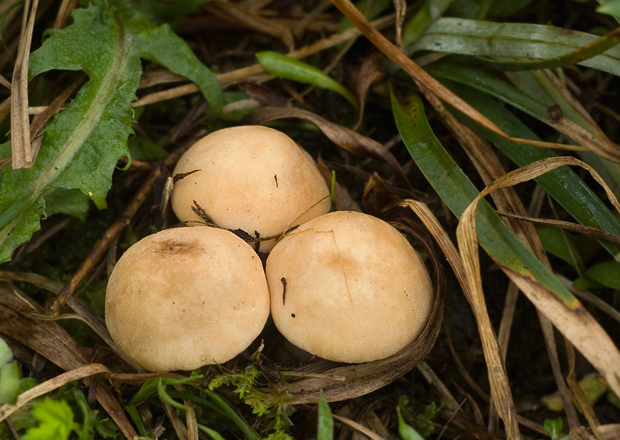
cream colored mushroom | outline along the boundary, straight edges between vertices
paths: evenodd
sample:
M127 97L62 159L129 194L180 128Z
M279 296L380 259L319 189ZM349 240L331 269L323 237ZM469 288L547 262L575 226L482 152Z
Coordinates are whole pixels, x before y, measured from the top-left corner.
M218 226L235 231L249 239L273 237L292 227L328 212L330 208L329 191L313 161L285 134L270 128L259 126L239 126L214 132L194 144L180 159L173 173L175 182L171 200L172 208L180 220L191 226L211 221ZM274 239L260 243L260 250L267 253L275 243ZM201 215L196 213L202 209Z
M335 212L311 220L290 233L275 246L267 260L266 271L271 297L271 310L274 323L282 334L295 345L317 356L336 361L354 363L371 361L388 357L411 343L423 330L428 320L434 299L432 285L426 268L417 253L400 233L386 222L371 216L355 212Z
M263 329L269 314L269 295L261 260L249 245L229 231L205 226L201 227L169 229L144 238L126 251L115 266L107 287L105 307L106 324L114 341L125 354L146 370L161 372L176 370L192 370L206 364L222 363L232 358L247 348Z

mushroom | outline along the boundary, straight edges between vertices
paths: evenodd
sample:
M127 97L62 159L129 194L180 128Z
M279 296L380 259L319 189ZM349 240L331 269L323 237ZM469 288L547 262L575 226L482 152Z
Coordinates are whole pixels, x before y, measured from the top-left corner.
M125 354L146 370L161 372L176 370L192 370L207 364L222 363L232 358L247 348L263 329L269 314L269 295L261 260L249 245L229 231L203 226L204 227L168 229L146 237L128 249L119 260L110 277L106 292L105 313L106 324L114 341Z
M413 342L426 326L434 299L432 285L426 268L420 257L405 238L394 228L380 219L362 213L338 211L313 219L286 235L274 248L267 259L266 272L271 298L271 312L276 327L291 343L313 354L329 360L352 363L367 362L388 357Z
M328 212L330 208L329 190L311 157L285 134L270 128L259 126L239 126L216 131L198 141L181 157L173 173L175 182L171 199L172 208L180 220L190 226L210 223L233 231L248 241L260 242L260 252L267 252L272 248L278 235L290 228Z

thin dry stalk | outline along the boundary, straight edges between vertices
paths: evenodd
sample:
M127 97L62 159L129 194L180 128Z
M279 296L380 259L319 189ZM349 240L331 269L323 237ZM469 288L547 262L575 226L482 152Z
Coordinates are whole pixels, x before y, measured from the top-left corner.
M66 25L67 20L70 12L75 9L78 3L78 0L63 0L59 8L54 25L53 24L53 29L63 29Z
M285 44L289 52L294 51L294 39L290 30L284 26L273 21L248 11L234 3L226 2L217 2L204 5L203 8L215 15L229 20L234 23L240 24L254 30L261 32L279 39Z
M597 296L587 291L579 289L574 286L572 281L560 274L556 273L555 275L562 284L576 296L577 296L585 301L590 303L608 315L613 319L620 323L620 312L602 300Z
M290 58L297 59L301 59L335 46L360 35L360 31L355 28L351 28L339 34L326 38L287 54ZM194 84L188 84L160 92L147 95L132 103L132 107L138 107L198 92L199 88ZM226 86L259 74L264 72L260 64L254 65L222 74L217 74L216 77L222 86ZM394 22L394 14L373 21L373 25L378 29L386 27L390 25Z
M335 414L331 417L336 421L366 436L372 440L386 440L385 438L379 435L362 425L350 419Z
M425 361L422 361L416 365L417 368L422 374L429 384L434 386L440 393L443 397L444 400L448 402L448 408L452 411L457 411L460 406L454 397L443 383L436 374Z
M17 57L13 73L11 92L11 133L12 165L13 169L31 168L37 155L33 154L30 137L30 124L28 110L28 66L31 42L38 4L38 0L34 0L31 7L29 20L26 23L26 19L28 12L28 2L24 8L24 19Z
M186 427L181 420L175 409L171 405L167 403L162 400L161 402L168 417L170 421L179 440L189 440L188 431Z
M373 44L412 78L425 93L430 92L494 133L514 142L548 148L569 149L573 151L574 147L565 145L519 138L512 138L491 121L449 90L417 65L399 49L380 33L356 8L349 0L330 0ZM620 154L614 159L620 162ZM585 148L576 147L581 151Z
M107 367L101 364L87 364L73 370L66 372L38 385L19 395L17 401L14 405L6 404L0 406L0 422L33 399L53 391L71 382L101 373L110 373Z
M570 222L558 220L544 219L518 215L499 211L498 214L504 217L531 222L532 224L553 226L565 230L591 236L596 238L618 243L620 243L620 235L605 232L603 230Z

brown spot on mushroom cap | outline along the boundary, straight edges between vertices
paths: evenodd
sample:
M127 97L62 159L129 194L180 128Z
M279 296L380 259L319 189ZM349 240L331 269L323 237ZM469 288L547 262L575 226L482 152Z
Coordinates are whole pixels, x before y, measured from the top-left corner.
M330 208L329 190L312 159L285 134L270 128L259 126L240 126L217 131L200 140L185 153L179 161L172 175L186 176L175 184L171 200L172 207L178 218L191 226L205 223L192 209L194 199L216 225L230 230L257 231L262 238L280 234L290 227L328 212ZM261 243L261 251L268 251L276 243L272 241Z
M151 371L192 370L206 364L223 363L247 348L264 327L269 313L269 295L262 266L253 249L229 231L203 226L204 227L169 229L147 237L128 249L118 262L109 280L106 295L106 323L112 337L121 350L142 367Z
M368 215L352 212L335 212L314 219L302 225L279 242L268 256L266 271L271 297L271 310L275 325L290 342L311 353L327 359L343 362L366 362L387 357L402 349L420 334L427 322L434 298L432 284L426 269L418 254L398 231L383 221ZM286 304L282 300L282 277L286 278Z

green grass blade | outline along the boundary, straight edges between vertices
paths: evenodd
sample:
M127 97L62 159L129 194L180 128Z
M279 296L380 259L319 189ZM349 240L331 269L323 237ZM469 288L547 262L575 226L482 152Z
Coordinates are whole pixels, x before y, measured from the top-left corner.
M203 392L230 418L245 435L248 439L253 440L260 440L260 438L230 406L215 392L205 388L201 390Z
M403 31L402 43L404 47L408 46L416 41L421 36L431 23L439 18L451 4L452 0L426 0L410 21L405 24Z
M224 440L226 439L222 436L216 431L203 425L198 425L198 429L208 435L214 440Z
M424 440L424 438L413 428L405 422L401 414L400 407L397 407L397 411L399 430L400 437L404 440Z
M317 440L333 440L333 423L332 412L321 391L318 402L318 421L317 436Z
M546 105L530 97L507 83L471 68L465 66L449 69L440 67L431 71L442 78L448 78L467 84L477 90L459 84L449 83L449 88L496 124L510 136L526 139L539 139L519 119L487 95L480 94L476 90L482 91L498 98L542 120L549 117L546 113ZM609 233L620 234L620 222L617 218L588 186L573 171L565 166L538 177L536 181L581 224L601 229ZM467 123L477 130L520 167L542 159L556 156L552 150L512 142L497 135L466 118ZM620 256L620 246L614 243L601 242L613 256Z
M479 192L443 147L434 134L425 116L423 105L417 95L412 95L404 105L399 103L395 98L392 99L393 111L398 129L409 152L423 174L452 212L459 218ZM486 201L480 201L476 216L477 224L477 233L481 245L497 263L529 278L538 280L546 289L570 308L578 306L579 302L555 277L520 241Z
M411 48L411 53L421 50L428 50L467 55L491 57L551 59L563 56L597 40L598 36L586 33L544 25L521 23L501 23L451 18L441 18L429 27L425 33ZM582 65L620 76L620 47L616 46L601 54L577 64Z
M306 63L299 61L278 53L270 51L256 53L256 57L265 71L279 78L284 78L307 84L312 84L318 87L331 90L341 95L357 109L357 102L351 93L339 83L318 69Z

